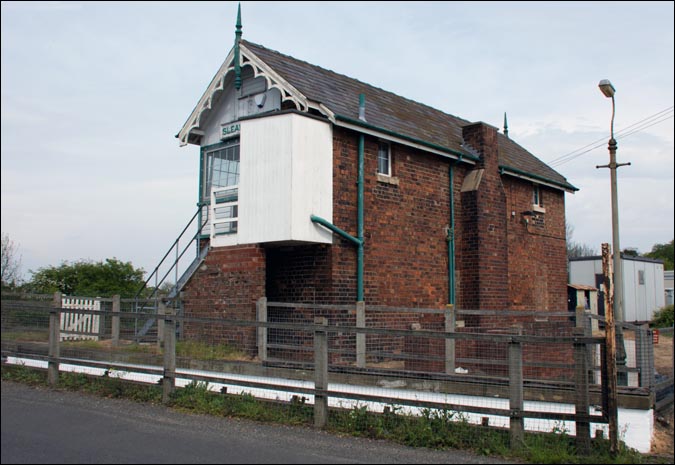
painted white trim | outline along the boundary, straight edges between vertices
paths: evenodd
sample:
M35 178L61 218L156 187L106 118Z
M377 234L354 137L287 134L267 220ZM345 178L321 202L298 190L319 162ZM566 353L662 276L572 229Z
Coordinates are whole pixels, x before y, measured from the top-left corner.
M277 88L281 95L282 102L288 100L294 103L297 109L301 111L308 111L309 107L308 99L293 86L284 79L246 47L240 43L240 67L251 66L254 72L254 78L261 77L265 78L268 89ZM200 131L200 119L204 110L211 109L214 92L224 90L225 79L229 73L234 71L234 49L232 49L181 129L178 134L179 144L183 146L187 145L190 133L202 135L196 131ZM322 104L317 109L321 110Z
M232 49L207 88L178 134L178 137L180 146L184 146L188 144L188 137L191 131L199 127L199 120L203 111L211 108L213 94L218 90L223 90L224 86L225 77L229 71L234 70L233 66L227 65L234 60L234 49Z
M242 44L240 44L241 57L242 61L242 66L251 65L254 71L254 78L261 76L265 78L267 82L268 89L273 88L278 88L281 94L282 101L289 100L293 102L298 110L307 112L308 108L308 101L306 97L287 81L280 76L276 72ZM250 62L243 63L244 55Z

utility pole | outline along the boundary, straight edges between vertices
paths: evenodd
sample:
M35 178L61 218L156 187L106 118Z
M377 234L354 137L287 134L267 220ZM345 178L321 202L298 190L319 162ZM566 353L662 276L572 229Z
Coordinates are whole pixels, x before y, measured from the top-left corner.
M611 162L607 165L596 166L596 168L610 168L611 194L612 232L613 274L613 311L616 322L617 362L617 381L619 385L627 385L627 373L619 368L625 368L626 362L626 354L624 345L623 330L621 323L625 321L623 291L623 273L619 235L618 199L617 176L617 169L622 166L629 166L630 163L617 164L616 158L617 143L614 136L615 98L614 100L615 88L608 79L599 82L599 88L606 97L612 99L612 114L608 147Z

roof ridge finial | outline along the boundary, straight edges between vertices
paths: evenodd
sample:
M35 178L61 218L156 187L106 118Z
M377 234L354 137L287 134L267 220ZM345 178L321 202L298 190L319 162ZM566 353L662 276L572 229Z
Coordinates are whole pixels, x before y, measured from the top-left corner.
M508 139L508 131L507 116L506 112L504 112L504 134Z
M242 33L241 12L241 3L239 3L237 17L235 34L234 55L235 86L238 91L241 87L242 83L241 75L240 56L239 44L241 40Z

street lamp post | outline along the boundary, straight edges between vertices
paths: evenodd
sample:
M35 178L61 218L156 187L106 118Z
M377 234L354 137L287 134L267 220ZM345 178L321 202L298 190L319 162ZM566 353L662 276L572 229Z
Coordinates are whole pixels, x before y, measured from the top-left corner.
M618 203L617 186L617 168L631 164L629 163L617 164L616 158L617 143L614 136L615 98L614 100L615 89L609 80L604 79L599 82L599 88L606 97L612 99L612 114L610 132L610 139L608 145L610 160L609 165L596 166L596 168L609 168L611 181L611 206L612 218L613 272L614 278L613 293L613 311L616 322L617 368L626 366L626 357L621 322L625 321L625 315L623 309L623 276L619 235ZM627 385L627 372L617 370L617 385Z

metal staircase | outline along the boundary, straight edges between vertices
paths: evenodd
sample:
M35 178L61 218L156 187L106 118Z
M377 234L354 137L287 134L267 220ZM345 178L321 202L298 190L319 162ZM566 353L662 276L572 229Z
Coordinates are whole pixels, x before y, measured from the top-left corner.
M152 315L157 315L160 302L181 312L180 292L204 260L209 250L208 239L204 239L202 232L208 222L208 218L202 218L202 205L199 205L198 210L188 222L181 232L137 293L135 297L134 311L139 314L135 321L135 338L136 342L155 341L157 336L157 319ZM172 272L175 278L175 283L168 292L162 292L161 287ZM193 229L197 221L197 232L190 236L189 230ZM195 256L186 252L191 249L196 250ZM154 285L150 288L149 285L154 279ZM185 245L181 250L181 242ZM183 270L179 277L180 268ZM170 256L175 258L171 261ZM187 263L187 267L182 265Z

